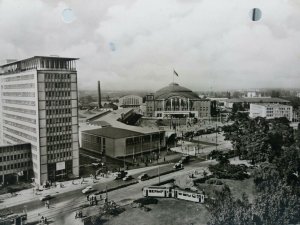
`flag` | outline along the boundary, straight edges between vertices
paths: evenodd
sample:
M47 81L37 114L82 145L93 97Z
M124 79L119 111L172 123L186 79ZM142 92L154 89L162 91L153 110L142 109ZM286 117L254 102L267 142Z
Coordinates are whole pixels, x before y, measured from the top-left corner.
M179 76L177 72L174 70L174 74L177 76Z

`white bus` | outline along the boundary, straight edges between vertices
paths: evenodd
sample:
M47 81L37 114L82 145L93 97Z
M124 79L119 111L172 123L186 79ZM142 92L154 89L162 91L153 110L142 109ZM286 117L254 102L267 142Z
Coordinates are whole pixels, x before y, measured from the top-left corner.
M144 187L143 190L143 196L146 197L165 197L167 198L172 197L172 191L170 187L158 186L150 186L148 187Z

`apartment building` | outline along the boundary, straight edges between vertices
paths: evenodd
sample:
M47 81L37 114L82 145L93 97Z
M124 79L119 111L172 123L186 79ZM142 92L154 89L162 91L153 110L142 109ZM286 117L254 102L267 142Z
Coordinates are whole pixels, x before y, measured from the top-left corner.
M47 56L34 56L34 57L19 61L9 63L1 66L0 83L0 143L5 144L31 143L32 162L35 181L37 184L41 184L49 180L53 181L63 179L69 176L79 176L78 125L78 107L77 84L76 58L49 57Z

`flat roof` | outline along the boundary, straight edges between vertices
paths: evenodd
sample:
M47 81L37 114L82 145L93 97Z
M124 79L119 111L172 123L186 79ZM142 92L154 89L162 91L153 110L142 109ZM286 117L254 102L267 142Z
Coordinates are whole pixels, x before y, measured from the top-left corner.
M103 127L105 128L101 128L90 130L86 130L81 132L84 133L91 134L93 135L105 137L115 139L130 137L145 135L142 133L125 129L118 128L114 127Z
M251 103L251 105L254 105L268 107L275 107L273 106L282 107L292 107L292 106L280 104L278 103L272 103L274 104L270 103L265 103L259 104L255 103Z
M283 99L279 98L263 97L255 97L253 98L238 98L228 99L224 101L231 103L244 102L263 103L274 102L276 102L286 103L291 102L290 101Z
M54 56L34 56L29 58L28 58L12 62L1 65L1 67L5 67L11 65L24 61L35 59L41 58L56 59L63 59L67 61L78 60L79 58L64 57Z

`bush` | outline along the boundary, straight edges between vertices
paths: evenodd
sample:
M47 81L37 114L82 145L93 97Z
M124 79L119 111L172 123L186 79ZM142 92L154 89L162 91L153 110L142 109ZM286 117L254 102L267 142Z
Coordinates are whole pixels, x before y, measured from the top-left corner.
M210 184L219 185L223 185L223 182L217 179L213 179L215 178L211 179L210 179L205 182L205 183Z
M220 164L220 163L218 164L209 166L209 170L212 172L214 177L221 179L229 179L242 180L248 178L249 178L249 176L246 172L247 167L243 165L238 165L224 164Z

